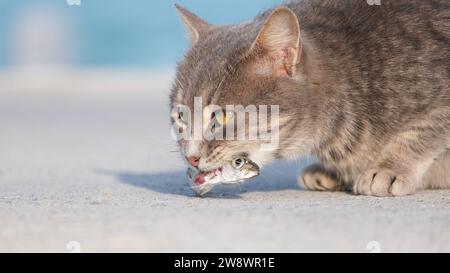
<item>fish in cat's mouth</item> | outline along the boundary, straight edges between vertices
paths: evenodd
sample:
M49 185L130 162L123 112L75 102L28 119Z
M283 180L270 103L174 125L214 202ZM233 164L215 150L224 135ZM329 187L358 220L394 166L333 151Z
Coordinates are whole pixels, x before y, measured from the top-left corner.
M188 171L189 180L190 178L195 184L200 186L200 185L204 184L208 181L210 181L215 178L221 175L222 173L222 168L218 168L218 169L208 172L198 172L195 176L192 172Z
M191 186L199 195L203 195L212 190L215 185L222 184L230 184L242 182L259 175L260 169L258 165L250 160L246 158L237 158L219 168L212 171L206 172L202 172L197 169L190 167L187 172L188 178L189 183L190 182Z

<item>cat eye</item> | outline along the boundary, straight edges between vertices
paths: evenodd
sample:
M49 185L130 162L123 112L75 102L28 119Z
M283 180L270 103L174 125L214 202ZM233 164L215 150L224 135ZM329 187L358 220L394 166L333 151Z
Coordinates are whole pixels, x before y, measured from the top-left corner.
M245 159L241 158L237 158L233 160L232 160L231 164L233 168L237 169L241 169L245 164Z
M224 111L220 111L218 112L214 112L211 117L214 121L213 125L214 129L216 124L219 126L224 127L231 119L233 115L233 113L232 112L226 113Z
M184 114L184 112L178 112L178 119L185 124L189 123L188 122L188 120L186 119L188 119L187 115Z
M214 119L214 124L217 124L219 126L223 126L225 122L225 116L223 112L221 110L220 112L216 112L212 114L212 118Z

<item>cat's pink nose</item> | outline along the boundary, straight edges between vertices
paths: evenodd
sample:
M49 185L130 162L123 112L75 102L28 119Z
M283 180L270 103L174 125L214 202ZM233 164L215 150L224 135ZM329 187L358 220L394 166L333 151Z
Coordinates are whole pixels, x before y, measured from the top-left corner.
M186 158L190 165L194 167L198 167L200 159L201 158L196 156L192 156L190 157L186 157Z

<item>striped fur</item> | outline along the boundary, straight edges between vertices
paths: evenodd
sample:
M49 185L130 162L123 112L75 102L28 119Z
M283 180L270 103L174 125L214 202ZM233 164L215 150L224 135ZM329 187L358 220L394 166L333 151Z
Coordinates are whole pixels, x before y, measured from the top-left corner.
M255 163L263 165L275 159L314 155L320 160L321 166L307 169L300 180L306 188L333 190L349 189L358 194L381 196L395 196L411 194L420 189L450 186L450 169L446 173L444 167L449 157L450 131L450 2L446 0L382 0L380 6L369 6L365 0L299 0L284 5L294 12L298 19L301 31L301 58L296 66L294 75L262 74L262 52L252 52L252 46L274 9L265 11L248 23L236 25L206 27L179 65L171 97L171 105L184 104L192 108L194 96L202 96L204 104L279 105L281 119L285 121L280 128L280 146L272 151L260 151L260 142L210 141L199 144L197 149L188 149L193 142L181 140L180 145L183 155L191 156L190 151L201 157L199 168L206 170L217 168L237 154L247 153ZM328 187L319 187L324 180ZM305 182L305 177L315 180ZM329 182L335 181L334 188Z

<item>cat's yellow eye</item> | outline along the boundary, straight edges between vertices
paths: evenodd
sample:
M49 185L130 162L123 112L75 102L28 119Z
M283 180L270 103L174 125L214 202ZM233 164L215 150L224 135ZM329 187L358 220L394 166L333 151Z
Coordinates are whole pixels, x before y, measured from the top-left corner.
M215 122L216 124L222 127L226 126L228 122L230 122L233 116L233 114L232 112L226 113L222 111L214 113L213 118L214 116Z
M226 125L226 118L225 114L222 111L214 113L215 123L220 126L222 127Z

